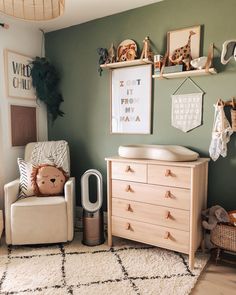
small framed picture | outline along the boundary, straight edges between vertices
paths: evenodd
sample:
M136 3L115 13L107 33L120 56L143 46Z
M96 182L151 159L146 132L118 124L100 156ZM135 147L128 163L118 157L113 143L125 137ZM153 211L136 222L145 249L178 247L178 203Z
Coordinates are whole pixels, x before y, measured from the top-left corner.
M120 68L112 70L111 77L111 133L134 134L150 134L151 130L151 103L152 77L151 75L152 65L142 65L130 67Z
M195 26L168 32L167 35L167 51L169 58L170 61L175 59L180 55L189 53L192 59L198 58L200 55L200 32L201 26L199 25L200 26Z
M24 146L28 143L37 141L37 107L33 106L11 105L10 106L10 112L11 134L11 143L12 147L15 147Z
M28 56L20 54L16 52L5 49L4 53L5 61L5 69L6 89L8 97L13 98L17 98L34 99L36 98L34 89L32 85L31 68L31 63L33 59Z

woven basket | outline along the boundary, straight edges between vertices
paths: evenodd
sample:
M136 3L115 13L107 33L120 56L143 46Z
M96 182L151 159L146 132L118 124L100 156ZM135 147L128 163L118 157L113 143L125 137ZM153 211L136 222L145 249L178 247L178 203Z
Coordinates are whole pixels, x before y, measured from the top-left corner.
M211 242L216 246L222 249L230 251L236 252L236 226L227 225L223 224L217 224L215 228L211 231Z

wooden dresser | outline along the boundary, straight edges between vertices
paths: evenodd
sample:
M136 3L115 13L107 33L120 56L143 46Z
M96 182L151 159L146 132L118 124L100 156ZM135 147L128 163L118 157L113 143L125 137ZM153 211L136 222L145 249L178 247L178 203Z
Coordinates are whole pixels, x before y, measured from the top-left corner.
M108 244L112 246L112 235L117 236L141 242L184 253L189 254L189 263L191 270L194 266L194 255L202 240L201 213L202 209L206 208L209 158L200 158L196 161L190 162L172 162L149 160L144 160L128 159L117 157L106 158L107 163L108 205Z

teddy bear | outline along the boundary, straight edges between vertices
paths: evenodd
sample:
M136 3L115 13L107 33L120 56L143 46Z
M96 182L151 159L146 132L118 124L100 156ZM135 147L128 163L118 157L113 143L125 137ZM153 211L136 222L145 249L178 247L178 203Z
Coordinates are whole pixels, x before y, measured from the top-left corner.
M218 222L229 222L229 216L225 209L222 207L218 205L214 205L216 206L212 206L212 207L202 211L202 216L208 220L203 220L202 223L203 228L211 231L212 230L215 228ZM210 234L206 233L205 234L205 235L204 241L206 248L210 249L214 248L214 245L211 243L210 238Z

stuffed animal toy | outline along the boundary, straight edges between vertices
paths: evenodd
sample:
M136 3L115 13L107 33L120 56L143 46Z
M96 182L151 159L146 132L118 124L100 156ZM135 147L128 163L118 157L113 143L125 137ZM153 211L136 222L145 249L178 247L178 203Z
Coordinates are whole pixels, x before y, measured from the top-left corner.
M114 46L112 42L111 46L108 51L108 56L105 62L106 64L109 63L114 63L116 59L115 47Z
M102 74L102 67L101 69L100 65L105 64L108 58L108 50L105 48L98 48L97 50L97 54L98 53L100 57L99 58L99 68L98 70L100 74L101 77Z
M54 166L46 164L35 167L34 166L31 176L32 185L34 190L35 195L40 196L49 196L62 195L63 193L64 185L66 181L68 178L65 172L60 168L58 168Z
M206 219L208 220L202 220L202 225L204 229L211 230L215 228L218 222L229 222L229 216L225 209L218 205L216 205L212 207L202 211L202 216ZM214 246L211 241L210 238L210 233L204 233L204 239L202 245L203 252L206 246L207 249L211 249L215 247Z
M205 220L202 222L203 228L210 230L214 229L218 222L229 222L229 216L227 212L226 212L224 208L218 205L215 205L210 208L206 209L207 210L202 211L202 215L206 217L209 220L207 221Z

